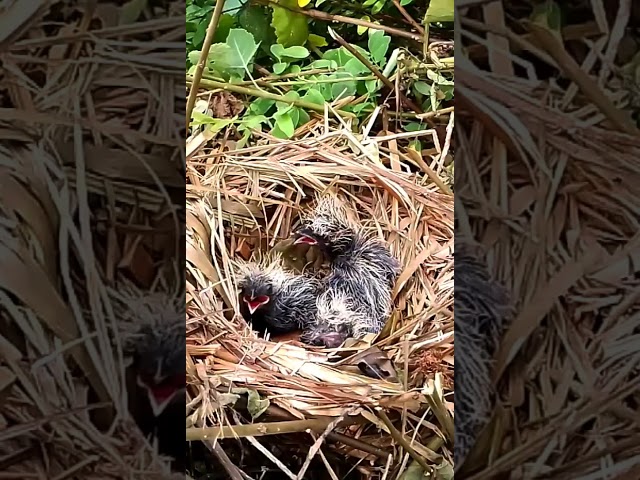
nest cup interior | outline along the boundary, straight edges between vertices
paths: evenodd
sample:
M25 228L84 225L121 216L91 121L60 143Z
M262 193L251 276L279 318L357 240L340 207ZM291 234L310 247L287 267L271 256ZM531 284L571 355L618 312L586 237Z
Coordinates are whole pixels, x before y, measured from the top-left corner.
M384 239L402 267L394 293L394 312L376 346L397 366L405 369L409 388L422 386L425 379L439 371L452 377L453 364L431 361L453 353L453 198L441 193L420 174L395 171L375 165L347 149L347 138L322 139L314 138L303 148L294 144L264 146L230 152L218 152L213 160L217 167L202 177L201 182L214 192L205 197L193 195L188 201L187 240L187 325L188 351L195 363L202 363L205 371L223 382L249 386L298 417L308 414L339 415L346 406L379 404L381 400L401 396L404 390L401 384L368 378L356 367L336 365L328 350L312 348L290 341L266 341L251 330L239 313L239 298L235 263L284 247L300 223L301 215L313 206L314 197L329 190L341 196L370 235ZM370 345L364 341L349 352L353 357Z

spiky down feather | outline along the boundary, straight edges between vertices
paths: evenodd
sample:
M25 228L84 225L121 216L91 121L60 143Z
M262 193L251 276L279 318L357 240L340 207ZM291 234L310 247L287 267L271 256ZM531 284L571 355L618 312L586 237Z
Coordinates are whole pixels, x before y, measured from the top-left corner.
M269 291L270 301L263 310L252 315L245 311L243 315L247 321L256 323L258 330L265 328L273 333L286 333L300 328L304 329L314 322L317 310L316 300L322 288L321 281L309 275L299 274L286 270L283 266L281 256L277 255L258 262L247 262L238 265L238 287L243 291Z
M184 303L183 297L160 293L141 292L134 286L121 281L118 289L110 289L109 293L114 305L114 310L118 311L119 321L118 325L125 355L134 359L139 370L156 372L159 367L162 375L177 375L184 374L186 335Z
M336 195L327 195L319 199L314 210L303 222L305 229L323 241L331 262L331 271L324 280L325 291L318 299L318 317L316 329L324 331L340 324L345 325L349 336L360 338L369 333L379 333L391 313L392 307L391 291L399 273L400 265L383 242L366 234L360 225L354 221L345 204Z
M455 430L456 442L454 450L454 458L456 466L462 464L476 440L479 433L489 419L496 393L491 380L493 357L503 330L505 321L511 316L511 309L506 291L502 286L490 278L486 266L463 245L457 243L454 256L455 266L455 297L454 301L456 349L465 353L456 357L456 384L454 401L456 406Z

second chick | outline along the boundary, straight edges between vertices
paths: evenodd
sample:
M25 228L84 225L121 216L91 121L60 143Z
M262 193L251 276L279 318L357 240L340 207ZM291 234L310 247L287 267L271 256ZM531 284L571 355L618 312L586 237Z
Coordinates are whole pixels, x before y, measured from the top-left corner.
M400 265L382 241L368 235L351 217L346 205L336 195L327 195L319 199L314 210L295 234L295 243L318 246L330 260L331 271L324 280L324 291L318 298L318 315L316 324L301 339L307 343L329 347L336 347L349 337L361 338L368 333L380 333L392 310L391 292L399 273Z

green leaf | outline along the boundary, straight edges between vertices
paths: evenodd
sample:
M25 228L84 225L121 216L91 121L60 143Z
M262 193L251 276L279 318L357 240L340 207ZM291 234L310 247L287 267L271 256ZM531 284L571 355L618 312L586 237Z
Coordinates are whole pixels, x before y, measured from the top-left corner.
M231 29L235 23L235 19L232 15L224 14L220 16L214 37L214 42L225 42ZM205 22L208 26L209 21Z
M362 5L365 7L370 6L377 2L377 0L365 0Z
M250 4L244 7L240 12L238 16L238 25L243 28L253 35L256 42L258 42L266 52L267 46L276 42L276 37L275 32L271 24L271 10L263 6Z
M240 78L244 78L244 74L248 72L252 69L252 62L258 47L252 34L243 29L231 29L227 38L227 43L233 50L235 57L231 67L238 70L242 69L243 72Z
M192 120L191 125L195 126L202 125L210 125L209 129L214 133L216 133L235 122L235 119L218 119L202 113L194 111L192 114Z
M190 52L189 52L187 56L188 60L192 65L196 65L198 63L200 56L202 52L199 50L194 50Z
M284 54L287 57L297 59L303 59L308 57L310 53L308 49L302 46L292 46L285 49Z
M231 393L242 394L246 393L248 395L247 408L252 417L252 419L256 419L266 411L270 404L269 398L262 399L257 391L252 389L244 388L234 388Z
M278 114L286 113L294 107L290 102L276 101L276 106ZM294 100L298 100L301 96L295 91L288 91L283 97Z
M425 125L417 122L412 122L405 125L405 131L408 132L414 132L425 129Z
M125 25L133 23L138 19L140 15L147 6L147 0L130 0L130 1L121 6L120 12L119 25Z
M335 61L327 59L318 59L320 60L316 60L309 65L309 69L326 69L335 70L339 67Z
M313 47L317 47L315 48L321 47L329 45L328 44L325 38L319 35L313 34L309 34L308 39L308 43Z
M421 152L422 150L422 145L420 141L418 140L413 140L411 141L410 141L408 146L409 148L414 150L417 152Z
M333 100L340 99L350 96L354 95L356 93L357 87L356 81L352 80L347 80L354 77L350 73L346 72L337 72L330 77L335 78L345 79L345 81L333 83L331 87L331 96Z
M279 0L278 4L283 6L273 5L273 12L271 24L275 30L278 43L286 47L293 46L300 46L305 44L308 38L308 25L306 16L282 7L287 7L297 9L297 0Z
M439 22L453 22L455 18L454 15L454 0L431 0L428 7L425 17L425 24Z
M286 48L281 45L276 43L277 44L272 44L270 48L271 53L279 60L282 60L282 57L285 49Z
M278 62L273 64L273 72L278 75L282 74L287 68L289 64L284 62Z
M448 461L443 459L442 463L436 467L435 472L435 480L454 480L454 470L452 465Z
M362 35L369 30L369 27L358 25L357 28L357 33L358 35ZM366 15L360 18L363 20L369 22L371 21L370 17Z
M454 95L454 86L452 85L442 85L440 86L439 87L440 91L444 94L444 100L448 101L449 100L453 99Z
M390 44L391 38L382 31L378 30L370 33L368 43L369 51L373 60L380 65L384 59L385 60L388 49Z
M217 73L217 75L227 78L238 71L237 67L233 67L236 65L235 55L232 47L225 43L218 43L211 46L207 60L206 67ZM243 76L244 69L240 69L241 79Z
M430 95L431 91L431 89L430 85L425 82L421 81L418 81L413 84L414 89L418 92L423 95Z
M405 6L410 4L414 1L412 0L401 0L400 2L401 6Z
M376 92L378 88L378 80L368 80L366 81L365 82L365 87L367 91L367 92L372 93Z
M560 8L556 2L552 0L547 0L543 3L535 6L531 15L531 21L534 23L552 31L556 37L561 39L562 14Z
M284 133L282 131L278 126L277 124L271 129L270 133L275 137L281 139L288 139L289 137Z
M372 8L372 14L376 15L377 14L384 8L386 1L387 0L378 0L374 5Z
M197 27L196 31L193 36L192 41L194 46L197 47L202 47L206 33L206 31L208 24L203 21Z
M315 104L322 105L325 103L325 99L319 90L311 88L305 94L302 98L302 100Z
M427 77L433 81L435 83L441 85L454 85L454 82L451 80L449 80L435 71L431 70L427 70Z
M240 9L247 1L248 0L225 0L225 3L223 9L223 13L227 13L228 12L233 14L237 14Z
M309 56L309 51L305 47L299 46L293 46L286 48L281 45L276 43L276 44L271 45L270 51L281 61L285 60L284 61L292 59L303 59Z
M407 468L404 472L399 478L399 480L425 480L425 474L424 470L420 464L414 460Z
M310 117L308 113L304 110L303 109L299 109L299 119L298 126L304 125L305 124L310 121Z
M301 109L298 107L294 107L290 110L289 114L291 118L295 129L298 126L300 118L300 113Z
M328 50L323 54L323 59L335 61L338 67L344 67L351 60L356 58L344 47L340 47L340 48ZM368 53L363 49L354 45L354 49L355 48L366 57L368 57Z
M262 115L266 114L269 109L275 104L275 100L263 98L258 98L250 104L249 110L257 115Z
M253 129L257 129L262 123L267 123L268 119L263 115L249 115L242 120L242 126L248 128Z
M195 17L200 11L203 8L197 5L191 4L186 6L185 12L187 21L189 21Z
M277 113L274 117L276 122L276 126L285 136L285 138L290 138L294 134L295 128L293 120L290 112L286 112L282 113Z
M317 87L325 100L326 101L331 101L333 98L332 90L332 86L328 83L324 83L317 85ZM332 77L328 77L326 78L330 78Z
M373 110L375 107L374 103L368 102L363 102L363 103L353 106L352 111L355 113L359 113L364 110L367 109Z
M344 67L345 70L353 75L354 77L362 74L370 72L367 66L362 63L359 59L354 57L346 63Z

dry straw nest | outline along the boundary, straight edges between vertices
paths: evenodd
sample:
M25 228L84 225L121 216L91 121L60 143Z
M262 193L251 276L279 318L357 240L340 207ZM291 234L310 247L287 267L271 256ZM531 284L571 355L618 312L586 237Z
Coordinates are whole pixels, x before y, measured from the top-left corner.
M407 439L413 435L414 447L423 457L436 461L440 457L432 452L453 438L453 197L429 180L435 173L419 156L384 154L383 144L397 140L393 137L357 138L348 131L316 128L305 137L290 141L273 140L262 145L239 149L220 146L200 150L188 160L187 239L187 329L188 381L191 385L190 418L194 426L215 425L231 418L223 407L230 400L226 392L235 387L248 387L292 418L331 417L360 413L381 428L389 430L378 416L405 424ZM234 265L238 259L281 247L316 194L321 194L330 189L346 199L365 228L385 239L403 266L395 290L395 311L382 334L373 343L394 363L399 381L383 381L364 376L352 361L369 348L372 339L356 343L340 352L304 346L295 339L263 340L250 330L237 311L237 293ZM419 137L437 138L432 130L415 133ZM379 444L388 446L391 439L388 434ZM402 418L388 410L403 411ZM435 163L434 170L442 170L444 165Z

